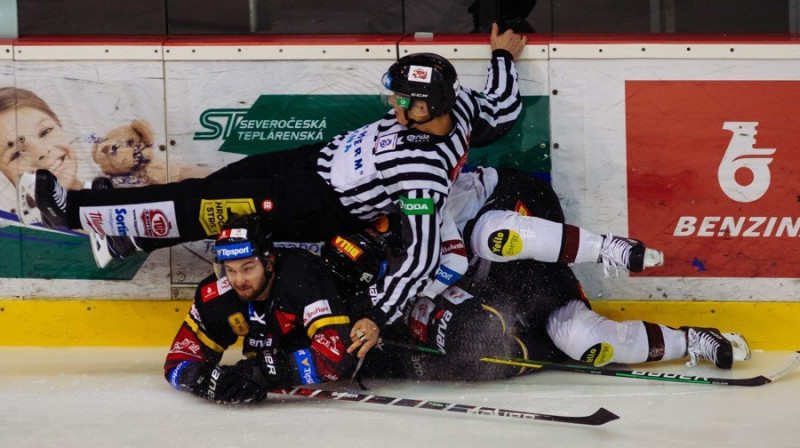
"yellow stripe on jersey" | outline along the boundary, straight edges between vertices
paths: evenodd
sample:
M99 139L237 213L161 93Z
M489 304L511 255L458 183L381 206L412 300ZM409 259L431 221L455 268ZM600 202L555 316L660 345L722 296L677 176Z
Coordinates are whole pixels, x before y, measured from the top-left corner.
M512 335L512 338L518 343L522 350L522 355L521 355L523 359L528 359L528 352L527 347L522 341L522 340L517 337ZM521 375L525 373L527 369L526 367L522 367L516 375L517 376Z
M225 352L225 348L221 346L209 338L204 332L200 330L198 324L189 316L187 316L184 321L192 330L198 337L200 341L210 348L216 352L221 353Z
M330 317L321 318L316 320L308 327L307 332L308 337L311 339L318 329L326 326L346 324L350 324L350 320L348 316L332 316Z
M485 304L481 304L481 307L486 310L496 315L499 319L502 327L502 331L505 336L506 332L506 324L502 315L494 308Z

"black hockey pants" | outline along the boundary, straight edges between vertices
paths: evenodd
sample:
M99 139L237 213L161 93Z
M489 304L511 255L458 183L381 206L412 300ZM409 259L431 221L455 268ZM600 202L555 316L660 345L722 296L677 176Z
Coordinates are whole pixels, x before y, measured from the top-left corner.
M178 232L177 238L169 238L170 244L209 238L214 238L225 221L242 214L257 213L266 218L276 240L291 241L324 241L339 232L359 230L363 226L344 209L332 189L316 172L316 155L320 145L311 145L292 150L249 156L201 179L190 179L166 184L122 189L69 191L67 199L67 217L70 228L82 228L81 216L92 212L92 207L118 207L122 209L129 205L169 202L174 210L174 224ZM159 237L151 232L140 233L128 236L152 238ZM114 219L107 214L94 213L95 219Z

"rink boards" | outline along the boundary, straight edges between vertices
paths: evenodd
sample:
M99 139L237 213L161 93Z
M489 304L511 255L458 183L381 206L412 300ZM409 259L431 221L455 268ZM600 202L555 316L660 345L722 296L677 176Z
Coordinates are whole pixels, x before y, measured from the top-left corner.
M756 348L793 350L798 340L793 330L798 318L800 251L795 250L800 224L795 208L800 191L796 102L800 90L800 44L780 36L746 38L646 36L593 36L563 37L534 36L518 62L524 112L513 132L495 147L472 149L469 163L514 167L551 177L570 222L600 233L631 235L665 252L665 267L605 280L598 265L575 267L596 310L618 319L634 318L676 325L708 325L745 333ZM267 148L281 150L318 140L375 119L385 109L377 100L377 81L394 58L411 52L434 51L453 60L464 86L482 89L489 49L484 35L419 38L395 36L216 38L135 38L106 42L95 39L52 40L22 39L3 42L0 53L0 84L36 91L51 106L73 138L80 179L86 180L103 173L90 154L96 138L135 119L148 121L153 128L154 160L165 164L169 180L196 176ZM210 246L207 240L137 257L101 270L94 268L86 235L21 226L15 218L14 188L0 175L0 324L0 343L7 345L158 345L168 343L185 312L196 283L210 272Z
M0 305L0 345L17 346L169 346L192 303L184 300L88 300L4 300ZM675 327L686 325L718 327L723 331L733 331L743 333L753 349L770 350L797 350L800 346L800 336L796 324L800 319L800 304L788 302L711 302L593 301L593 309L614 320L645 320Z

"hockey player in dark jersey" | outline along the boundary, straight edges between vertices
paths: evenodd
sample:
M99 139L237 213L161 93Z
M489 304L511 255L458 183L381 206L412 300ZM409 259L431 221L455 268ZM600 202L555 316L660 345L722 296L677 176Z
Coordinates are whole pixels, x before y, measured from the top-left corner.
M616 275L619 267L635 272L663 264L663 254L632 238L598 234L566 223L560 203L550 184L520 171L485 168L460 177L449 206L475 211L454 219L467 244L467 256L473 260L474 271L461 286L506 313L506 321L520 323L516 333L531 352L531 359L547 360L554 356L564 356L601 365L609 362L636 363L689 357L692 366L700 359L711 360L717 367L729 369L735 360L749 359L750 350L743 336L736 333L723 333L713 328L684 327L676 328L638 320L618 322L607 319L594 312L569 264L590 262L603 264L607 276ZM470 181L480 193L475 195L461 194Z
M330 272L316 255L301 249L278 249L272 247L271 238L262 228L262 222L255 214L235 219L224 226L214 246L217 272L204 279L197 288L192 306L173 341L165 363L165 377L174 387L214 401L227 403L260 401L266 397L267 390L337 380L354 366L354 357L345 351L351 326L349 317L345 313L344 303ZM246 358L233 365L220 365L223 354L239 337L243 338L243 353Z
M293 241L326 240L336 233L359 227L385 214L400 215L403 229L401 262L396 263L377 287L376 305L363 322L354 325L366 338L353 344L361 357L377 342L379 330L401 316L408 299L415 296L435 273L440 255L441 211L457 174L467 157L468 144L486 145L506 134L522 110L514 60L525 47L526 39L510 30L500 34L494 26L489 40L492 52L487 85L481 93L459 85L454 66L441 56L426 53L404 56L390 67L383 79L392 110L380 120L334 138L331 142L290 151L250 156L204 179L191 179L177 183L125 189L65 191L45 169L22 175L19 191L21 219L27 223L39 216L45 226L76 228L112 236L130 236L168 239L168 244L207 238L219 232L220 220L231 214L259 213L267 220L277 239Z
M579 282L567 264L571 262L589 261L589 257L565 257L564 252L591 252L594 262L637 271L657 265L664 256L634 239L604 236L615 241L614 250L597 251L596 235L583 229L564 230L564 216L557 198L549 184L525 173L513 170L500 170L499 182L493 168L461 176L448 205L465 200L469 192L461 191L472 175L476 190L489 187L458 207L468 210L460 229L471 243L463 251L474 257L473 268L455 285L443 287L437 295L415 297L402 320L387 331L383 338L412 346L422 346L447 355L435 355L384 344L381 350L372 352L366 364L367 373L380 376L384 370L420 379L451 379L474 380L495 379L522 373L519 368L487 364L479 360L484 356L529 358L541 361L561 361L570 358L600 365L612 362L631 363L676 359L688 356L690 366L700 359L710 360L718 367L730 369L734 361L749 359L749 347L741 334L721 332L713 328L685 327L677 328L636 320L618 322L607 319L593 312ZM482 246L491 244L491 234L520 234L513 250L491 261L482 255ZM338 274L353 268L345 277L357 280L359 270L367 268L335 254L336 245L324 247L323 256ZM545 245L532 250L528 245ZM498 213L506 218L496 220ZM506 236L501 247L509 242ZM364 238L352 238L358 243Z

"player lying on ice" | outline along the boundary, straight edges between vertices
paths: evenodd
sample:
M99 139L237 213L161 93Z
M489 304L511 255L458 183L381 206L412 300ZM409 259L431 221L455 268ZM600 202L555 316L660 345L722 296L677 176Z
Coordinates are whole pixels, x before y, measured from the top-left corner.
M353 345L346 352L344 338L357 342L365 335L351 332L350 322L373 307L367 285L380 277L384 246L362 233L350 235L326 246L323 259L340 279L353 282L348 286L336 281L318 258L300 249L273 249L256 216L238 218L225 227L215 245L219 274L207 278L198 287L192 307L173 342L165 364L165 374L172 386L218 402L260 401L269 389L335 380L348 373L354 364ZM578 284L565 264L532 262L544 268L538 274L526 269L527 277L537 275L538 281L517 292L539 295L526 297L501 294L502 289L487 283L489 301L481 302L454 286L432 300L419 296L403 320L390 327L386 337L432 347L446 355L429 355L385 346L368 354L364 371L374 376L410 376L428 379L481 380L501 378L520 373L520 369L478 362L480 356L509 356L534 357L539 360L563 358L539 322L552 323L541 310L574 297L582 297ZM224 351L241 335L246 359L234 365L219 365ZM697 355L710 359L722 359L725 343L715 349L713 340ZM708 329L687 329L699 335L698 341L711 336ZM577 325L562 334L586 331ZM625 347L617 345L615 353L625 354ZM499 281L494 271L487 279ZM609 360L624 362L638 361L614 358ZM573 281L562 286L561 278ZM498 264L511 266L524 261ZM518 322L507 319L513 313Z
M441 285L453 277L440 275L426 290L429 296L419 296L409 305L403 320L386 330L383 339L446 352L446 356L424 353L386 344L368 354L365 369L369 374L391 370L397 375L431 379L493 379L520 373L520 369L488 364L478 360L483 356L528 358L540 361L561 361L570 358L600 365L611 362L638 363L689 357L689 366L704 358L725 369L731 368L734 360L749 360L749 347L741 334L721 332L713 328L685 327L677 328L636 320L618 322L607 319L593 312L576 277L564 262L602 262L607 270L620 266L636 272L661 264L663 255L638 241L626 238L602 236L563 223L563 211L550 185L525 173L509 170L494 171L490 167L459 175L445 213L452 207L468 211L457 216L456 225L470 244L457 250L458 241L444 242L442 246L445 251L469 253L473 261L471 270L453 286ZM357 281L362 272L375 272L374 262L358 263L337 253L337 244L323 247L323 256L333 269L352 281ZM499 250L491 251L497 234L519 235L513 250L505 250L508 236ZM369 233L348 236L357 245L370 247ZM363 253L375 253L376 249L364 249ZM369 301L362 301L362 306L369 307ZM447 253L441 259L448 262Z
M177 332L165 362L165 376L173 387L214 401L226 403L263 401L269 389L333 381L350 371L355 359L344 350L352 324L345 311L344 300L329 270L316 255L303 249L281 249L273 247L271 237L265 230L262 220L255 214L234 219L224 226L214 246L216 256L215 273L203 280L197 288L191 309ZM234 365L220 365L223 354L239 337L243 338L243 359Z

